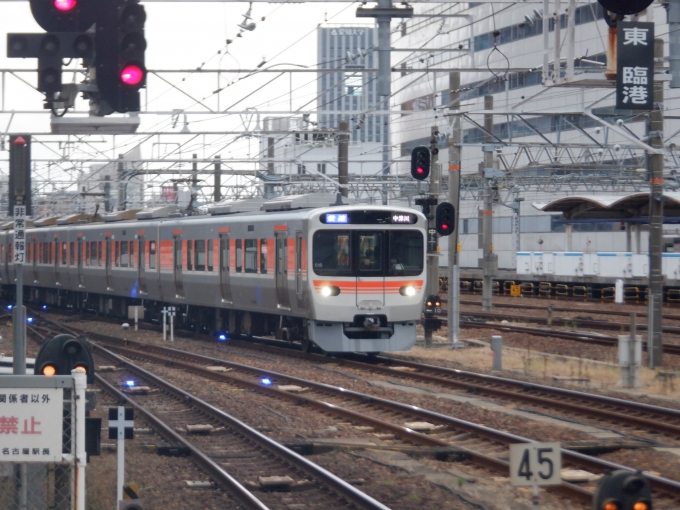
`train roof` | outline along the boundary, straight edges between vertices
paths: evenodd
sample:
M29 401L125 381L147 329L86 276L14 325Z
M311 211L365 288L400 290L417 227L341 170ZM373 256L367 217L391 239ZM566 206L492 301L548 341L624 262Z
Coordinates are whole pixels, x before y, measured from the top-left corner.
M39 229L44 231L65 228L76 228L86 230L104 228L112 228L140 226L160 222L166 224L183 223L202 220L208 223L224 224L225 222L266 221L276 218L276 221L290 221L310 218L332 212L372 211L406 212L417 215L424 220L424 216L418 211L409 207L400 205L389 206L365 204L328 204L323 207L301 207L297 208L277 207L264 208L264 204L259 208L265 210L236 210L232 212L223 212L219 214L207 214L187 216L181 216L175 212L178 208L174 205L161 212L173 211L169 214L154 214L155 210L143 210L137 213L133 219L130 214L119 215L115 221L106 215L96 221L80 221L76 222L66 221L51 221L43 227L35 225ZM285 200L277 201L279 205ZM296 203L289 200L290 205ZM150 214L141 215L145 212ZM12 230L12 225L8 230Z

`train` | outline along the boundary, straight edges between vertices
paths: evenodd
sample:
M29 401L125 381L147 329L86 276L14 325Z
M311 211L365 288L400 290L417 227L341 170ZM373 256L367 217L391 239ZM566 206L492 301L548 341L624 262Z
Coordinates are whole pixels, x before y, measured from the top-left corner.
M307 352L315 346L327 352L375 352L409 350L416 342L416 324L421 314L426 282L426 218L414 209L399 207L333 204L317 207L320 197L293 196L266 201L238 201L217 204L206 214L185 216L173 206L137 211L123 211L97 217L80 214L34 222L26 227L26 260L22 267L26 302L126 318L130 306L142 306L144 320L160 321L165 307L175 306L177 326L218 333L220 338L236 335L274 337L296 343ZM14 228L10 221L0 233L0 282L5 298L13 296L17 267L13 259Z

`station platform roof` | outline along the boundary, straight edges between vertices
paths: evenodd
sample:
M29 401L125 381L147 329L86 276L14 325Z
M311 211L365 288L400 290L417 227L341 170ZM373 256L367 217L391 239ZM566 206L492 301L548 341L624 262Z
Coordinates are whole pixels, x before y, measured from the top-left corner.
M540 211L550 213L562 213L562 221L576 223L584 221L620 221L634 223L648 223L650 192L641 192L625 195L576 195L560 198L547 203L533 202L532 206ZM680 222L680 192L664 192L663 196L664 204L664 223L675 223Z

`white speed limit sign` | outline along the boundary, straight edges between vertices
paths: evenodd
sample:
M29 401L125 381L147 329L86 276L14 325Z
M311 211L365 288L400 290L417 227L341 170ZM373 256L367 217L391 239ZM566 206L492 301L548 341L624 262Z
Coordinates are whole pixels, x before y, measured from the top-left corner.
M512 486L534 486L557 485L561 483L561 451L559 442L549 442L543 443L534 442L530 443L514 444L510 445L510 477Z

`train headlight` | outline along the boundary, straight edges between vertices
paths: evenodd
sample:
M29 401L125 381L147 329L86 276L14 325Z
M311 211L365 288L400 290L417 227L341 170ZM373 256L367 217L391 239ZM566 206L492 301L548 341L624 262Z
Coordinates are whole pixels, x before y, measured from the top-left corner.
M340 291L339 287L335 286L325 286L321 288L321 295L325 297L334 296L340 295Z
M415 287L411 285L406 285L408 286L402 286L399 291L402 296L412 297L416 295L416 291Z

